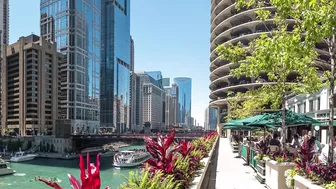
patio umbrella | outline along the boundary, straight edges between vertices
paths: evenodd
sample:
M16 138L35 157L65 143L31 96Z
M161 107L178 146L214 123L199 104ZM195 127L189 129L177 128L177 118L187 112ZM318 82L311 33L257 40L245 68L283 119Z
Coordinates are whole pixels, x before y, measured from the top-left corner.
M223 127L223 129L238 130L251 130L255 129L255 128L247 126L241 125L231 125Z
M229 122L224 124L225 126L236 125L246 125L253 122L258 120L262 118L264 116L262 115L255 115L257 116L252 116L245 118L238 119L234 120L230 120Z
M290 126L293 125L306 125L317 124L321 124L321 122L314 119L308 116L301 114L299 114L289 110L286 110L285 119L285 120L286 125ZM263 125L276 126L280 126L282 123L282 112L280 111L278 112L277 112L269 114L264 114L262 118L246 125L250 126L259 126Z

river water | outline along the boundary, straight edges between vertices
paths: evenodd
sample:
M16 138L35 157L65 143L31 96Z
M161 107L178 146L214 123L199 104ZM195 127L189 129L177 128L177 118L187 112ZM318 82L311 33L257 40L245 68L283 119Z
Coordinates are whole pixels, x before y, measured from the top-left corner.
M48 189L49 187L43 183L33 179L37 176L40 176L44 178L59 178L59 184L65 189L71 189L67 175L67 174L71 174L80 180L79 159L69 160L60 160L40 158L33 159L35 160L19 163L11 163L10 166L17 172L13 175L0 177L0 189ZM102 189L109 185L111 189L117 189L120 184L126 182L124 176L128 177L128 173L131 171L138 171L138 168L125 168L117 169L112 166L113 161L113 157L106 158L101 158L101 169L100 174L102 185ZM140 145L133 145L122 149L144 148L144 146ZM95 157L91 157L91 162L95 162Z

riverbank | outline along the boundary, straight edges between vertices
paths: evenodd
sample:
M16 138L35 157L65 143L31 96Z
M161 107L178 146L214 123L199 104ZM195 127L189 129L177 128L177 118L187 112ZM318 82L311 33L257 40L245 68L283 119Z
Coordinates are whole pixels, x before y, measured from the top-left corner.
M104 150L110 150L119 151L120 148L131 146L132 144L124 142L120 142L120 141L118 142L114 142L107 144L106 143L103 147Z

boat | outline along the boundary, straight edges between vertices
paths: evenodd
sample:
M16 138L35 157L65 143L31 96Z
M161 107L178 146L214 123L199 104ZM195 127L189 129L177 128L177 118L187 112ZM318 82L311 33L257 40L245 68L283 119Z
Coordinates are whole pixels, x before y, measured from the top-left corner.
M26 154L25 152L19 151L20 152L16 152L14 156L10 158L10 161L13 162L22 162L32 160L38 155L34 154Z
M114 161L113 165L116 167L134 167L138 166L142 164L152 156L146 151L147 150L141 149L139 150L128 150L122 151L118 153L114 156Z
M8 163L1 159L0 160L0 176L7 175L9 175L15 173L15 171L8 166Z
M88 152L90 155L96 155L101 152L103 151L102 147L90 147L83 149L80 153L85 156L87 155Z
M99 153L101 157L113 157L116 153L116 151L106 151Z

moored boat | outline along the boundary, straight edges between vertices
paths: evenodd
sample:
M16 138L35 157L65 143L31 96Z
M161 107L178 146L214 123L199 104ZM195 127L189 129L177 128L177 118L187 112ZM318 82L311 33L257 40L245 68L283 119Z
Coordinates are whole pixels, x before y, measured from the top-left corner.
M7 175L9 175L15 173L15 171L11 168L8 166L8 163L1 159L0 160L0 176Z
M152 157L151 156L147 151L143 149L138 149L140 150L130 150L122 151L118 153L114 156L114 163L113 165L117 167L133 167L141 165L147 160Z
M11 157L10 161L13 162L22 162L32 160L38 155L34 154L26 154L25 152L19 151L18 153L17 151L13 157Z

